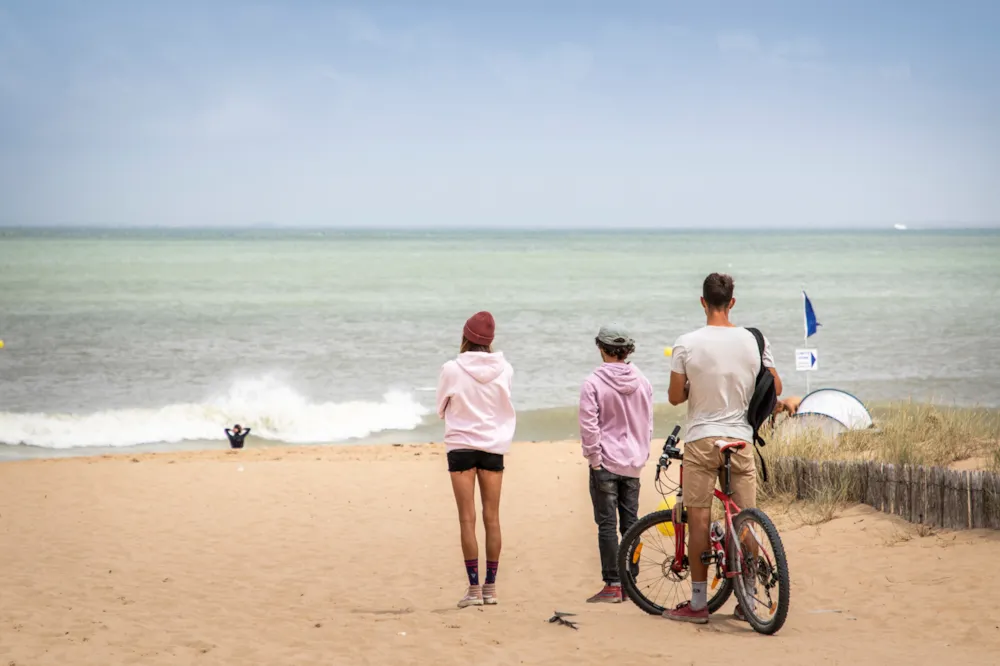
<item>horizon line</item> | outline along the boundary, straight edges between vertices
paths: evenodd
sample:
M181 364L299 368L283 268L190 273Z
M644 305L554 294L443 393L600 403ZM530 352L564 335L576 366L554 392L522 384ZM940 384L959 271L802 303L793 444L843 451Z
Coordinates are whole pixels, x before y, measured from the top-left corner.
M636 233L769 232L773 231L814 232L892 232L897 233L939 231L1000 231L1000 223L960 226L935 224L904 225L902 230L893 224L834 226L791 226L771 225L749 226L663 226L659 227L641 226L578 226L451 226L447 225L407 226L342 226L251 224L227 225L143 225L75 224L31 225L0 223L0 231L42 232L105 231L148 231L175 232L187 231L222 232L243 232L247 231L369 233L389 232L396 233L426 232L493 233Z

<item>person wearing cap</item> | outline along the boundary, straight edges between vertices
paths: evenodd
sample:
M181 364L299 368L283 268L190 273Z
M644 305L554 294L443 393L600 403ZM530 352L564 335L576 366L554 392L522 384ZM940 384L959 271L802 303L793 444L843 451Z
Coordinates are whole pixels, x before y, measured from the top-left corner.
M604 588L586 601L593 603L621 603L623 596L617 564L618 538L616 527L622 535L637 521L641 472L649 457L653 428L653 393L651 383L628 359L635 350L635 341L621 325L609 324L601 328L595 341L603 363L584 380L580 395L579 422L583 455L589 463L590 490L598 532L598 542Z
M468 581L467 592L457 605L461 607L498 604L496 581L501 545L499 509L505 455L509 449L514 435L516 417L511 398L513 369L501 353L492 350L496 325L493 316L485 311L474 315L465 322L459 356L445 363L441 369L437 391L437 413L445 422L445 440L448 466L459 515L461 541ZM479 481L486 540L486 575L484 585L479 581L479 553L476 532L475 488Z

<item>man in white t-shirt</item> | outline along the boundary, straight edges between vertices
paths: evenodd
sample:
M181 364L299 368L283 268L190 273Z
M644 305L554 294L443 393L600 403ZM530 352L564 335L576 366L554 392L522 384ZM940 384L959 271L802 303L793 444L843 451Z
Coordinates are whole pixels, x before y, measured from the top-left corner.
M688 517L692 599L663 614L668 619L703 624L708 622L707 583L708 566L701 561L701 554L710 550L710 518L715 485L723 463L722 450L715 444L719 440L747 442L747 446L732 453L731 460L731 487L733 499L741 509L756 506L756 470L752 446L753 432L747 414L761 364L761 356L754 334L744 328L735 327L729 320L729 313L735 304L733 279L727 275L713 273L704 280L701 302L707 317L707 326L678 337L673 347L669 400L674 406L688 401L688 414L684 448L683 501ZM782 393L781 381L775 369L769 343L764 338L763 364L773 375L777 394ZM741 609L737 607L736 616L742 618Z

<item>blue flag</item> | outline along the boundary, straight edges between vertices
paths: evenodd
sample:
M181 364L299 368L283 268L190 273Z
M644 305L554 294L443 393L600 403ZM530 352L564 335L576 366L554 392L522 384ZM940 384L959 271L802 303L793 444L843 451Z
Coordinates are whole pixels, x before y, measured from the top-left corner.
M821 325L817 320L813 307L810 300L803 290L804 304L805 330L805 337L808 338L817 332L817 330Z

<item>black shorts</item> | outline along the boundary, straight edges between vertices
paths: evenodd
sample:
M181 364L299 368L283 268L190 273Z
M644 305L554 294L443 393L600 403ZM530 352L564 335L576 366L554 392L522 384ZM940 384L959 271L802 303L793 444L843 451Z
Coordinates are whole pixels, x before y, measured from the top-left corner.
M504 472L504 455L470 449L451 450L447 454L448 472L462 472L474 469L497 472Z

